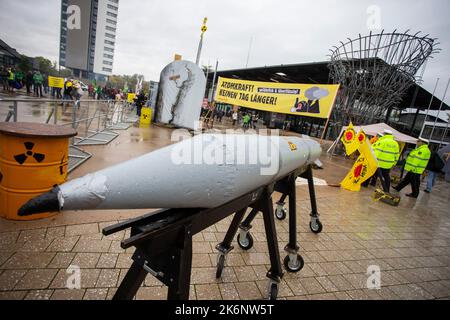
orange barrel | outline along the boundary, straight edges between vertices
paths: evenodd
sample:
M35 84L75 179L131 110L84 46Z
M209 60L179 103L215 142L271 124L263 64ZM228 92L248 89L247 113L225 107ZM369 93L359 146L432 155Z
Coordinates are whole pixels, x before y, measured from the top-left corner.
M69 138L74 136L78 133L72 128L44 124L20 122L11 123L3 122L0 126L0 217L13 220L32 220L51 216L56 213L45 213L21 217L17 215L18 209L31 198L49 191L54 186L65 182L67 177L69 147Z

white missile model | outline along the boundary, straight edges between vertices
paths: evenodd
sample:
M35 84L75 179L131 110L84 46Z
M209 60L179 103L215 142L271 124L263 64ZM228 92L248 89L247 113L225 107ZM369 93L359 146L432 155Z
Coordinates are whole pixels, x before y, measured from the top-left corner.
M200 134L141 156L68 182L56 187L49 192L32 199L22 206L18 213L22 216L51 211L97 209L177 208L211 208L216 207L280 178L300 167L313 163L321 154L320 144L311 139L289 136L266 136L251 134Z

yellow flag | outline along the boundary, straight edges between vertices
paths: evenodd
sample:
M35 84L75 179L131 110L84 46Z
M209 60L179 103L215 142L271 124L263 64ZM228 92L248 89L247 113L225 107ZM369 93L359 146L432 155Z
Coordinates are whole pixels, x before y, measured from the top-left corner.
M369 142L365 137L365 133L361 131L358 135L362 133L361 138L363 134L365 140L359 145L359 149L360 155L354 164L350 171L341 183L341 188L352 191L360 191L360 187L362 183L371 177L376 171L378 167L378 163L374 153Z
M351 155L353 153L358 149L359 145L359 144L356 138L356 132L355 132L353 124L352 125L351 121L348 127L344 132L341 138L341 140L345 147L346 153L347 155Z

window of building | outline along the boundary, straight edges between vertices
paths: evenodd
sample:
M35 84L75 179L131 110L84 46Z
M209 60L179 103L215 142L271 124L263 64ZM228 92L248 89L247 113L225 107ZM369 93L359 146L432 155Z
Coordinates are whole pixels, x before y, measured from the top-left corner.
M109 38L115 39L115 35L109 33L105 33L105 36Z
M117 11L119 9L117 7L109 4L108 3L107 8L110 9Z
M113 64L113 63L109 61L103 60L103 64L105 65L109 65L112 66Z
M113 46L116 44L114 42L107 40L105 40L105 44L111 45Z
M111 68L107 68L103 67L102 70L108 72L112 72L112 69Z
M104 51L110 52L113 53L114 51L114 49L108 47L104 47Z
M112 23L111 24L115 25L118 23L115 21L110 19L106 19L107 24L108 23Z
M117 4L119 3L119 0L108 0L111 2Z
M110 26L106 26L106 30L115 32L116 30L116 28Z
M107 11L107 15L111 17L117 18L117 14L109 12L110 11Z
M107 54L102 55L105 57L103 58L106 58L113 59L113 55Z

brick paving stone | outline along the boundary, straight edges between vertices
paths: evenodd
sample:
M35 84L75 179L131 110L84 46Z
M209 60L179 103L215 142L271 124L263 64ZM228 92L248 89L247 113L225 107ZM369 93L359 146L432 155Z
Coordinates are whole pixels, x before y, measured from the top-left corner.
M32 269L34 270L29 270L17 284L14 289L18 290L43 289L47 289L55 276L58 270L52 269Z
M195 285L195 290L197 299L200 300L218 300L222 299L219 288L217 284L198 284L200 285Z
M163 286L161 287L141 287L138 291L136 295L136 300L166 300L167 298L167 287ZM109 291L108 294L109 296Z
M64 226L60 226L62 227L51 227L47 228L47 231L45 237L46 238L48 239L61 238L65 236L65 231L66 227Z
M84 296L85 290L83 289L58 289L53 292L53 293L51 297L51 300L82 300L83 296Z
M102 269L98 278L96 286L98 288L107 288L116 287L118 284L118 278L120 273L120 269Z
M63 268L68 268L71 264L71 263L75 256L75 253L72 253L58 252L47 267L50 268L58 268L56 269Z
M300 282L303 288L305 288L306 292L311 295L312 294L325 293L326 291L321 285L315 278L311 277L312 278L304 278L300 279Z
M290 279L292 280L288 280L287 283L289 287L295 296L297 296L306 295L307 293L306 289L303 286L300 281L302 279Z
M328 279L337 287L339 291L345 291L354 289L350 282L349 282L341 275L336 275L332 276L329 276Z
M339 290L337 288L329 278L325 276L321 277L317 277L315 278L327 292L335 292Z
M110 288L108 289L108 293L106 299L107 300L112 300L117 290L117 288Z
M283 298L290 297L294 296L294 294L286 282L287 281L282 280L279 285L278 298ZM256 281L256 283L263 297L268 297L268 279L264 280L260 280Z
M219 240L216 237L215 233L205 232L204 231L203 236L204 240L206 241L215 242ZM220 237L219 239L221 239Z
M45 239L46 229L33 229L31 230L27 230L21 231L19 236L17 240L17 242L24 243L24 242L40 240Z
M335 292L334 294L337 300L352 300L352 298L348 295L349 294L343 291L338 291L340 292Z
M99 228L97 223L92 223L90 224L84 224L67 226L65 231L65 235L66 237L91 234L96 234L100 232Z
M432 282L427 282L419 283L418 286L419 286L427 292L429 293L436 298L441 298L450 297L450 288L449 288L445 285L444 285L442 281L430 281Z
M258 280L258 277L255 272L252 266L241 266L239 267L234 267L234 271L238 279L238 281L242 282L247 281L253 281Z
M27 292L28 291L8 291L4 292L0 292L0 301L3 300L22 300L25 296Z
M2 266L2 268L7 269L25 269L40 268L44 268L48 265L55 255L55 253L48 253L44 252L37 254L26 252L17 252L6 262Z
M132 258L131 260L132 254L124 253L120 254L119 253L116 264L116 268L129 268L133 262Z
M78 266L81 268L95 268L97 264L100 257L100 253L77 253L74 258L71 264L71 265Z
M52 241L52 239L41 239L37 240L30 240L26 242L25 243L18 251L21 252L40 252L45 251L45 249L49 246Z
M80 239L75 246L73 250L73 252L108 252L111 242L110 240L104 240L106 239L101 240L89 239Z
M100 257L96 267L99 268L114 268L116 264L118 258L118 254L104 253L102 253Z
M7 247L5 246L10 245L16 243L19 236L20 232L16 231L18 232L4 232L0 233L0 248Z
M266 264L271 262L270 261L269 257L266 253L252 252L244 252L243 254L242 252L242 257L246 265L262 265Z
M351 300L369 300L369 296L362 290L360 289L356 289L358 290L352 290L345 292L350 296Z
M336 300L337 298L334 293L320 293L322 294L307 295L308 300Z
M213 266L212 261L211 263L210 255L206 253L197 253L192 255L192 265L198 267L209 267Z
M356 289L362 289L367 287L367 283L368 275L364 274L344 274L343 277Z
M25 300L50 300L51 297L53 293L53 290L29 290L24 299Z
M410 300L414 300L433 299L434 297L422 288L414 284L410 284L406 285L400 285L390 286L389 289L391 290L402 299Z
M105 300L107 296L108 292L108 288L100 288L96 289L87 289L83 297L83 300Z
M54 237L53 241L46 251L53 252L53 251L58 252L71 252L75 245L79 239L78 235L73 237L55 238Z
M22 278L27 272L27 270L5 270L0 276L0 291L3 291L12 290L15 286Z
M125 250L121 248L120 243L121 245L121 241L116 240L112 240L111 243L111 245L109 251L111 253L124 253L125 251Z
M80 286L82 289L91 288L95 287L100 273L100 269L80 269ZM70 276L74 275L74 271L65 269L60 269L51 283L50 288L54 289L58 289L67 288L68 284L68 281L74 279ZM69 282L69 286L70 284L73 282Z
M189 294L189 300L197 300L196 291L195 292L195 287L194 285L190 285Z
M7 261L14 253L15 252L6 252L6 251L4 252L0 251L0 268L1 270L1 265Z
M225 300L239 300L239 295L237 290L234 284L232 283L221 283L219 284L219 288L222 298Z
M234 284L241 300L257 300L262 299L264 298L255 282L239 282Z

